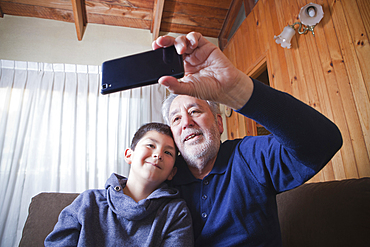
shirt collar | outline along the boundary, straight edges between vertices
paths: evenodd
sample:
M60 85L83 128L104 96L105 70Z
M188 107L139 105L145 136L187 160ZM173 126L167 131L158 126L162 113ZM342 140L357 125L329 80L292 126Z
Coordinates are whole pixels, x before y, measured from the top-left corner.
M235 147L238 142L232 141L226 141L223 143L221 143L220 147L214 166L209 174L205 178L212 174L224 174L228 166L228 163ZM176 160L177 172L172 181L173 186L183 185L199 181L201 181L200 179L196 179L190 171L187 165L182 156L179 156Z

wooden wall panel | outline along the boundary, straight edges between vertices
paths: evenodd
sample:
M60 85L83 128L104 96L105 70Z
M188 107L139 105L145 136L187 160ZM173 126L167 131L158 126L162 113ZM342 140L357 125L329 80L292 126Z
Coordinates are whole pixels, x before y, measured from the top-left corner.
M342 45L342 51L344 54L344 60L349 76L350 82L359 116L361 126L366 148L360 155L360 159L364 161L369 159L370 149L370 106L369 102L370 86L370 79L369 75L370 63L369 41L368 37L365 38L366 31L362 19L358 5L352 1L345 0L334 4L332 4L333 10L340 14L333 16L333 21L339 25L343 25L344 19L347 25L343 28L336 31L338 35L338 39ZM370 171L370 167L363 162L359 162L358 169L359 175L368 174ZM370 6L369 1L367 6Z
M256 71L256 66L260 66L262 61L266 61L271 86L291 94L319 111L337 124L342 134L344 143L342 148L322 171L310 181L323 181L338 180L350 178L370 177L370 171L370 52L369 36L370 28L370 0L316 0L312 1L323 6L324 12L324 19L315 27L315 37L310 33L303 35L296 35L292 38L292 49L284 49L275 43L273 36L279 34L286 25L292 24L297 20L300 8L311 1L305 0L260 0L224 49L224 53L233 62L235 66L250 76L251 71ZM248 120L233 113L232 117L227 119L227 129L230 139L242 137L245 132Z

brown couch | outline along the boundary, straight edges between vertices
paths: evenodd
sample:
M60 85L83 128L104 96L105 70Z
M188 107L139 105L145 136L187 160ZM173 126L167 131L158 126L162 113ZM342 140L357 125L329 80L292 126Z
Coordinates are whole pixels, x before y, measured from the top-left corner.
M303 247L308 246L312 247L345 246L370 246L370 178L362 178L339 181L305 184L295 189L278 195L277 200L283 241L284 247ZM48 233L52 231L61 210L66 206L71 203L78 194L58 193L41 193L34 197L29 207L29 214L23 230L23 234L19 246L43 246L43 242Z

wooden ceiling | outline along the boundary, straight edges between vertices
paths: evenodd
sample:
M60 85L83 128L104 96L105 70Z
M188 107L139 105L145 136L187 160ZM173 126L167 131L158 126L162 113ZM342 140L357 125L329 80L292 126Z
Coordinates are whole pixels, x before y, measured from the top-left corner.
M196 31L201 33L205 36L214 37L219 37L230 7L233 3L240 7L243 0L0 0L0 15L12 15L42 18L75 23L78 40L82 40L87 23L103 24L151 30L154 39L159 36L159 31L185 34L191 31Z

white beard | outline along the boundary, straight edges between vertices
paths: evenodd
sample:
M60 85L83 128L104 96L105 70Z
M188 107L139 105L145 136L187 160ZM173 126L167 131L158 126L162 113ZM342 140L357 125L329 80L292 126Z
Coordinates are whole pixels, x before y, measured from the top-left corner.
M213 125L211 129L204 131L199 130L195 130L198 133L202 133L203 135L201 139L185 146L181 148L180 152L187 164L188 165L198 169L202 170L207 163L216 156L219 150L220 144L220 134L218 133L218 129L216 125ZM190 131L194 132L194 130L188 130Z

